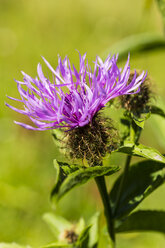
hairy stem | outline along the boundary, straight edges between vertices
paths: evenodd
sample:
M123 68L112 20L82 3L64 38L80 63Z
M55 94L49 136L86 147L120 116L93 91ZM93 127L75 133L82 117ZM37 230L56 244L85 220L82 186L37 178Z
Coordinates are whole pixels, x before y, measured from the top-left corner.
M108 232L111 240L112 248L115 248L115 238L114 221L112 215L112 211L110 203L108 194L106 185L104 176L100 176L95 178L96 183L101 196L104 207L104 211L107 223Z

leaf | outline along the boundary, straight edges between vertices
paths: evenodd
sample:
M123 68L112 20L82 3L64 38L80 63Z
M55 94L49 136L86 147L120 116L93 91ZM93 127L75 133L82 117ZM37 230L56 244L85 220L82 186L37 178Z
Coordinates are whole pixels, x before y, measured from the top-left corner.
M119 192L119 187L123 174L117 179L110 193L110 200L112 204L113 208L114 218L120 218L125 215L129 213L135 208L150 194L157 188L164 183L165 179L165 165L162 163L157 162L148 160L140 162L139 162L131 166L128 172L123 189L117 208L115 206L118 190Z
M126 116L125 116L120 119L120 123L119 132L120 132L119 134L121 138L122 143L123 142L129 137L130 133L130 127L131 123L129 118Z
M80 167L81 166L73 165L69 165L68 163L60 162L55 159L53 162L54 163L54 167L56 172L56 180L55 185L51 193L51 197L56 194L58 193L60 187L63 182L67 177L69 174L79 169Z
M109 234L107 230L107 226L104 226L101 230L99 236L99 240L97 248L108 248L112 247L112 244L110 239Z
M161 108L154 105L149 105L151 106L146 106L146 107L143 113L141 114L142 116L141 118L134 116L136 115L131 114L132 119L133 119L136 124L137 125L142 128L144 128L145 121L151 116L151 114L159 115L160 116L165 118L165 113Z
M149 111L148 113L144 113L142 118L139 118L133 115L132 116L133 121L137 124L136 125L140 127L140 128L144 128L145 121L150 117L151 113Z
M117 228L116 229L117 232L125 232L150 231L154 231L161 232L165 233L165 212L163 211L141 210L136 212L135 212L126 218L126 220Z
M53 129L52 131L51 129L52 137L53 137L53 141L58 148L60 152L60 153L65 155L66 151L66 148L64 140L65 139L64 132L60 129Z
M164 28L165 26L165 0L157 0L159 8L163 18Z
M154 114L159 115L165 118L165 114L164 110L161 109L161 108L154 105L152 105L151 104L150 109L151 114Z
M130 36L125 38L113 45L108 49L104 53L103 55L108 56L106 55L110 53L111 50L111 53L118 53L120 54L119 59L121 60L126 58L127 56L128 58L128 53L134 54L138 52L145 51L147 51L154 48L160 49L161 47L165 47L165 38L162 36L152 33L141 33L143 34L138 34Z
M89 221L89 225L91 225L91 227L89 231L89 246L90 248L94 248L97 247L97 243L99 238L99 221L100 213L98 212L96 212L91 218Z
M75 232L78 234L82 232L82 231L85 227L85 220L81 217L77 223L76 222Z
M88 247L89 237L89 233L91 226L87 226L87 228L86 226L82 232L81 232L75 245L76 248L86 248Z
M160 152L153 148L145 146L141 144L135 145L134 143L130 142L125 142L123 146L119 147L115 152L119 152L124 153L135 156L138 156L149 159L164 163L165 163L165 158Z
M119 169L119 167L117 166L113 167L109 166L94 166L96 167L80 168L76 171L67 175L66 177L65 175L61 181L59 178L58 182L52 192L52 193L51 197L56 201L57 201L61 198L69 191L73 188L81 185L84 184L91 179L96 177L106 175L110 175L118 171Z
M44 221L47 223L54 235L57 241L58 239L60 234L64 232L66 230L70 230L72 228L72 224L61 216L50 213L45 213L43 216Z

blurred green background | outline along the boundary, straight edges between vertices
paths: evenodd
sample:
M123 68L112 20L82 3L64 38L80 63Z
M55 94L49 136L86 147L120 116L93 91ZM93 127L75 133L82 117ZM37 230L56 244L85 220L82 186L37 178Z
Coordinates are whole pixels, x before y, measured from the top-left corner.
M55 175L52 162L54 158L64 160L53 143L50 132L38 132L26 130L14 124L13 120L29 122L29 120L4 106L5 101L11 102L6 99L6 94L18 98L17 86L13 79L22 80L21 70L34 77L36 76L37 63L42 62L41 55L45 57L52 65L57 66L57 55L59 54L63 57L67 54L74 64L78 66L78 54L76 49L82 53L86 52L90 62L98 55L105 57L110 52L117 42L121 42L125 38L129 36L147 33L163 36L163 25L161 16L156 3L154 0L81 0L0 0L0 118L0 242L17 242L21 244L28 244L37 247L54 240L48 227L42 219L43 212L52 211L49 199L49 194L54 182ZM62 200L54 212L62 215L70 220L77 221L81 215L86 219L96 210L103 209L95 186L92 182L72 191ZM147 70L153 81L153 87L155 94L160 96L159 103L164 107L163 98L165 94L165 47L157 45L154 49L149 49L136 53L132 50L131 57L131 67ZM157 233L134 233L125 235L118 235L118 247L122 248L137 247L163 248L165 243L164 235ZM165 138L164 129L165 121L158 117L152 117L147 123L141 139L142 144L153 146L165 154ZM139 209L164 209L164 198L165 188L163 185L142 203ZM117 156L105 162L117 163L122 166L121 157ZM124 58L121 65L126 61ZM121 44L119 50L123 49Z

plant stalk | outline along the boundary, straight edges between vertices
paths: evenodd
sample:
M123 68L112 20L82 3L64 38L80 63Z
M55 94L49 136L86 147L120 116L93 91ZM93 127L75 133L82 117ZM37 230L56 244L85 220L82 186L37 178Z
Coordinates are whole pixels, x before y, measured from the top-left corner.
M114 215L116 215L119 205L121 196L123 192L123 190L127 176L129 169L130 164L132 156L133 155L127 155L127 156L124 169L122 179L121 177L121 181L119 187L118 193L116 199ZM138 127L134 122L133 120L130 127L130 141L135 142L133 143L137 144L141 134L142 129Z
M96 183L101 196L104 207L104 211L107 223L108 232L109 234L112 246L112 248L115 248L115 237L114 222L112 214L112 211L110 203L108 194L106 185L104 176L100 176L95 178Z
M128 172L130 163L131 161L132 155L128 155L126 161L124 169L123 175L121 179L121 181L119 187L118 193L116 199L115 207L114 210L115 208L114 215L115 215L118 209L120 201L121 196L123 191L123 187L125 183L126 179L126 176Z

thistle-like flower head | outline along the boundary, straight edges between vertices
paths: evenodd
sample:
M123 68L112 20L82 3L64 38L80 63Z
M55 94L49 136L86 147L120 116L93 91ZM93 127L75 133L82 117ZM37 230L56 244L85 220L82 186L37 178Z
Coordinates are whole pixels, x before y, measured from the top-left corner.
M37 69L38 77L34 78L22 72L23 76L24 76L23 81L16 81L21 98L20 100L9 96L10 99L22 102L24 106L23 110L18 109L6 103L7 106L16 111L29 117L36 127L15 121L15 123L32 130L41 130L54 129L64 127L71 129L84 126L91 122L93 117L113 98L123 95L135 94L140 91L140 86L146 78L146 75L144 71L137 77L135 70L134 76L130 82L130 74L129 55L124 69L118 68L117 63L118 56L108 56L104 63L99 56L95 58L93 71L86 60L86 53L82 57L80 54L80 66L79 71L71 64L67 56L63 61L59 56L57 69L55 69L43 58L44 61L54 76L52 82L44 75L41 65L39 63Z

